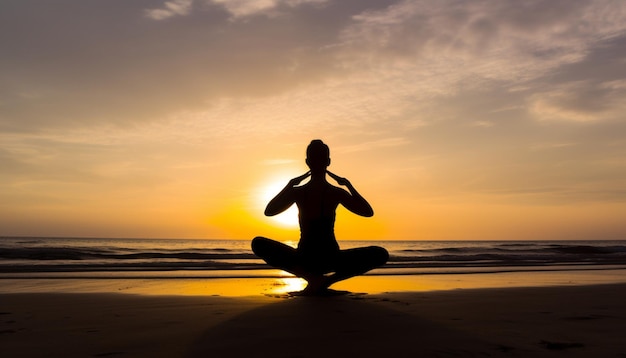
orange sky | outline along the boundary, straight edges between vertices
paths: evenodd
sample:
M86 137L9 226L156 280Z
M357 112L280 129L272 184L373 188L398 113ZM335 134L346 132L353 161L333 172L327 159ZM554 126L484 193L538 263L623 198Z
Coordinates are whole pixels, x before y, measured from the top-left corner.
M336 225L338 239L494 240L499 239L626 239L626 76L626 3L599 0L574 2L479 0L460 4L456 1L273 0L269 1L188 0L101 3L72 0L51 3L17 0L0 2L0 190L0 235L51 236L205 238L247 239L260 235L286 240L297 239L297 228L261 215L266 201L290 179L305 172L304 149L311 139L321 138L331 146L331 171L348 178L375 208L374 218L359 218L340 210Z

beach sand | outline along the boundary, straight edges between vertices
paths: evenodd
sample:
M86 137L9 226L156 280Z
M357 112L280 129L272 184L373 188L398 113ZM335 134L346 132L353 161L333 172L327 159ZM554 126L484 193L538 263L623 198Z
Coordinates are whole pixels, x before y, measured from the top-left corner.
M626 284L606 284L545 287L525 287L382 293L352 293L346 292L324 297L294 297L284 294L235 297L112 293L0 293L0 356L5 357L347 357L626 357L626 341L622 338L626 325Z

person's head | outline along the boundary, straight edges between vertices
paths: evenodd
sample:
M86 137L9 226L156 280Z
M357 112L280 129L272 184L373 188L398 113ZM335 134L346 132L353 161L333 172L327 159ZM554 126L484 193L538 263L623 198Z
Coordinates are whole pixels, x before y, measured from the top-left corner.
M309 167L312 172L325 172L327 167L330 165L330 156L329 147L319 139L316 139L311 141L307 148L306 153L306 163Z

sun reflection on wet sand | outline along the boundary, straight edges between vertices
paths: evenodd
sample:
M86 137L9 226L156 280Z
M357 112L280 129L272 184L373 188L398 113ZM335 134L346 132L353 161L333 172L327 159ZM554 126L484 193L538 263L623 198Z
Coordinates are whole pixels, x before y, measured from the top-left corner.
M307 284L305 280L297 277L292 277L286 278L275 279L271 286L270 292L266 292L266 293L279 295L288 293L301 291L305 288Z
M306 286L306 281L293 276L272 278L224 278L214 279L192 278L135 279L131 278L113 279L19 279L6 278L1 280L0 293L117 293L159 295L214 296L234 297L251 296L283 296L293 292L302 291ZM377 294L386 292L451 290L458 289L551 286L620 283L626 282L625 270L583 270L563 272L531 272L476 274L415 275L386 276L368 275L356 277L334 284L331 289L355 293Z

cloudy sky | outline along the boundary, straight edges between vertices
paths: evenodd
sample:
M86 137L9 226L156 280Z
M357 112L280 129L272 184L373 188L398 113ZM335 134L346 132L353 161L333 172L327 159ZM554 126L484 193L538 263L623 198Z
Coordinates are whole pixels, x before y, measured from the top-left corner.
M348 178L375 208L374 218L357 218L340 210L337 225L338 239L626 239L626 2L619 0L475 0L400 1L386 0L2 0L0 8L0 235L118 237L249 238L260 235L282 239L297 239L297 228L288 225L289 213L273 219L261 215L266 201L291 178L305 172L304 150L310 139L321 138L331 146L332 171Z

